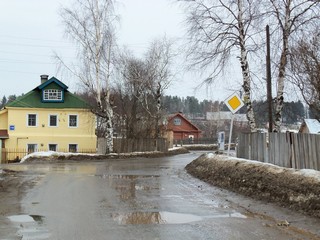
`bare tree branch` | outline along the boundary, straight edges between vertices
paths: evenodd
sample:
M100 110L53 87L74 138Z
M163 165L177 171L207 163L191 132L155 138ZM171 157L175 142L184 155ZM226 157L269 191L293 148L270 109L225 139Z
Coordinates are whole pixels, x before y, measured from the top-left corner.
M93 110L97 115L106 119L107 131L107 153L112 152L113 132L112 122L113 116L112 102L110 98L110 79L112 67L113 49L115 45L114 35L115 29L115 20L117 19L114 13L114 4L113 0L75 0L71 8L61 8L60 15L64 23L66 35L78 46L78 59L81 67L73 69L62 62L65 67L69 70L82 82L85 87L85 91L90 91L95 98L96 102L96 106Z

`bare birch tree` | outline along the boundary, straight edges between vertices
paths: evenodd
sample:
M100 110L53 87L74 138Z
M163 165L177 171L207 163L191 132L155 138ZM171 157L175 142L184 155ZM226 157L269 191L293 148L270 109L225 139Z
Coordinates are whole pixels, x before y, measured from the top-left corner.
M290 56L290 63L293 83L298 87L302 95L305 102L306 102L314 116L320 121L320 44L319 46L320 38L320 28L310 36L305 36L302 38L300 40L292 50Z
M171 67L174 57L172 45L173 45L171 41L164 37L165 38L155 40L152 42L150 47L146 55L147 74L148 74L147 86L154 101L156 108L156 110L153 116L155 120L155 138L160 137L160 125L162 105L161 100L164 94L164 92L170 84L172 80L173 74L171 71ZM145 108L149 113L150 116L152 116L151 111L147 108L148 104L144 104ZM146 96L144 100L147 100Z
M144 126L144 128L147 132L149 138L152 133L154 138L160 137L160 129L161 121L163 116L162 111L162 105L161 100L173 77L171 70L171 66L174 56L172 46L172 42L165 38L161 38L152 42L144 58L139 59L130 54L123 54L119 61L117 69L119 73L119 81L117 85L117 91L120 95L130 99L130 103L126 104L131 106L127 114L127 135L134 138L138 129L135 130L130 126L137 125L136 122L140 121L139 126ZM148 124L146 121L142 120L148 120Z
M71 8L61 8L61 15L65 28L66 35L77 44L79 64L72 66L66 66L81 82L85 86L85 90L93 95L96 101L96 107L92 109L98 117L105 119L106 125L106 132L107 146L106 153L113 152L113 126L112 122L113 116L112 100L110 98L110 77L112 65L113 49L115 45L115 29L114 29L116 17L114 13L114 0L75 0Z
M279 41L281 41L279 62L278 60L277 65L277 94L276 99L275 122L274 121L275 126L274 131L279 132L281 124L282 118L282 112L284 100L284 94L286 74L290 49L292 47L293 41L297 35L306 34L310 31L310 24L315 24L315 22L319 23L320 2L316 0L268 0L271 4L272 13L275 18L277 23L278 31ZM273 34L273 37L276 37L276 34Z
M251 97L251 88L252 78L250 72L248 56L248 52L257 48L257 44L253 39L255 34L259 32L254 28L258 25L253 24L260 18L259 3L254 4L255 0L219 0L215 1L203 0L196 0L192 1L184 0L177 1L185 3L188 14L187 20L188 30L188 41L190 45L188 53L188 58L194 66L198 66L202 69L213 69L209 80L214 81L219 76L230 61L230 57L234 56L234 52L238 52L238 57L240 61L240 67L242 72L244 100L247 108L247 117L249 121L251 131L256 132L256 126Z
M147 75L146 64L141 60L136 58L131 54L127 54L127 50L126 53L119 58L117 66L118 78L116 85L116 102L118 103L115 112L119 117L125 121L125 137L133 139L133 138L150 137L148 134L150 131L150 127L149 122L146 118L145 112L140 103L141 95L148 91L146 88L146 81Z

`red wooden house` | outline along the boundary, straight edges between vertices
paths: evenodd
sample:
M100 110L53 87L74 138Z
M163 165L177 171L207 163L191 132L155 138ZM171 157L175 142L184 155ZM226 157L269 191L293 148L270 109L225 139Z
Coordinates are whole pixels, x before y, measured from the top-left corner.
M192 140L201 138L201 130L193 124L180 113L176 113L169 116L168 120L167 129L168 130L173 132L173 141L180 140L189 139L191 142Z

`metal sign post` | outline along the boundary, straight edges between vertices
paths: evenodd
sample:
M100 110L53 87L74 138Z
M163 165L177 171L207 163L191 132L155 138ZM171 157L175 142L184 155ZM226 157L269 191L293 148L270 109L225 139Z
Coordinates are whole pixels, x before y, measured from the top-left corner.
M229 138L228 149L227 155L229 156L230 154L230 150L232 134L233 127L234 115L244 104L243 102L237 93L235 93L230 96L224 101L226 105L227 105L229 109L232 113L230 128Z
M224 151L225 139L225 132L223 131L221 132L219 132L218 135L219 151Z

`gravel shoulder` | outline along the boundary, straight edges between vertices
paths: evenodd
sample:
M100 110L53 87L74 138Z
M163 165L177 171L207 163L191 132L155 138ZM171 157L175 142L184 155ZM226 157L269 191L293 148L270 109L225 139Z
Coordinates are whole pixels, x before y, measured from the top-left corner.
M227 189L256 199L275 203L281 206L311 215L320 219L320 172L311 170L297 170L279 167L269 164L264 164L259 162L227 157L222 155L204 154L186 166L186 169L188 173L204 181L219 187Z

